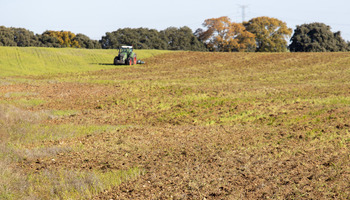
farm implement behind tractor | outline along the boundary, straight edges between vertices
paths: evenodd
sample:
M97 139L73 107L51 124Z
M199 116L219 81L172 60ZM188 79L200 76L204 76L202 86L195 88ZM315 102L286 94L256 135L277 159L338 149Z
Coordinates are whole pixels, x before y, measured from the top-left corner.
M144 64L144 62L140 60L137 60L137 56L135 52L133 52L133 47L131 46L122 46L119 50L118 57L117 55L114 59L114 65L129 65L140 64Z

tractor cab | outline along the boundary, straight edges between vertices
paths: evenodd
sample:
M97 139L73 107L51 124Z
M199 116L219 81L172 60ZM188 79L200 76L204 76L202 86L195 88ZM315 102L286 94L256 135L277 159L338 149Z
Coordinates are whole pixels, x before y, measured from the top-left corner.
M133 47L131 46L122 46L119 50L120 53L125 53L129 54L133 52Z

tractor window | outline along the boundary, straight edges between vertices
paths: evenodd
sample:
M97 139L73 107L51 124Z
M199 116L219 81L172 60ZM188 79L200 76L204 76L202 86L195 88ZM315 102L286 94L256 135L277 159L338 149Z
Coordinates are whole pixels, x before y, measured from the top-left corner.
M127 48L123 48L122 47L121 52L125 52L128 53L132 52L132 49Z

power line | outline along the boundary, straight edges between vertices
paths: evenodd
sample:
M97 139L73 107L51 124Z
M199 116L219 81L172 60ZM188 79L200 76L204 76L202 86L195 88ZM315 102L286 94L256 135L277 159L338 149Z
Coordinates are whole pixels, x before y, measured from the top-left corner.
M249 6L247 5L239 5L239 6L242 10L242 24L245 20L246 12L245 14L246 8Z

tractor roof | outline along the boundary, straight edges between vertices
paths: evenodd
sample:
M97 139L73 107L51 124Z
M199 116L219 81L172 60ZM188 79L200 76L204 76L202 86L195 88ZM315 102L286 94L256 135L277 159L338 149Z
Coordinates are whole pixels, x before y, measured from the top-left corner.
M121 46L121 48L126 49L127 48L131 48L132 49L134 47L130 46Z

